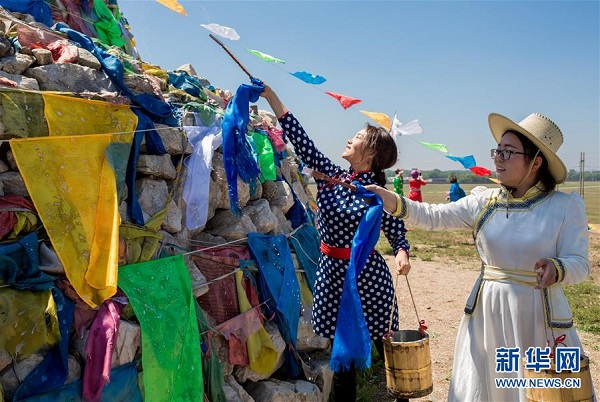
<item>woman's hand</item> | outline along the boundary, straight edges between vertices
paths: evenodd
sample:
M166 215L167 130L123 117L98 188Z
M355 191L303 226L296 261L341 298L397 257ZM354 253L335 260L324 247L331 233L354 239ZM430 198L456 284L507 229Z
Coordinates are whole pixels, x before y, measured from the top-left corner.
M408 253L404 250L400 250L396 255L395 260L398 275L407 275L409 272L411 268L411 263L410 265Z
M281 101L277 95L267 84L263 82L264 86L264 90L261 92L260 96L267 100L277 119L281 118L289 111Z
M380 186L374 184L370 184L363 187L367 190L374 193L381 197L384 205L385 210L390 213L394 213L396 211L397 203L396 193L388 190Z
M545 258L541 258L535 263L534 270L537 274L537 284L536 289L541 289L546 288L551 286L557 282L557 270L553 260Z

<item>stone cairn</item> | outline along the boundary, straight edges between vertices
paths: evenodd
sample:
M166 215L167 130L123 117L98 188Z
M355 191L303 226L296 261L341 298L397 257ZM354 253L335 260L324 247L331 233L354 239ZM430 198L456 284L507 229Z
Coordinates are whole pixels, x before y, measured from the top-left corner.
M252 194L249 185L238 178L239 204L243 212L241 218L231 212L221 149L215 151L212 161L207 225L192 231L185 227L185 204L181 196L182 180L176 180L186 171L180 162L193 151L182 126L193 125L194 112L187 111L182 114L180 127L155 124L167 152L163 155L148 154L143 142L136 170L136 190L145 220L167 206L167 211L159 231L162 236L161 252L173 255L200 245L216 245L244 239L252 232L274 235L291 233L294 229L284 215L294 204L293 193L307 206L312 196L306 192L305 179L299 172L299 164L291 149L287 149L287 157L281 160L276 174L287 181L266 181L258 184ZM55 63L50 49L24 46L18 49L11 44L17 27L31 27L32 32L53 33L50 29L35 22L31 16L8 12L2 9L0 13L0 86L31 91L64 91L76 96L116 103L128 103L101 68L101 64L93 54L78 46L75 59L67 63ZM275 371L269 375L260 374L247 367L228 363L228 345L223 336L213 336L213 343L217 345L219 360L223 367L223 390L227 401L326 401L329 397L332 374L327 365L329 341L314 334L310 321L310 306L302 306L297 341L298 351L303 357L303 370L308 381L284 379L277 371L282 365L286 345L276 325L267 321L264 326L279 354ZM166 79L145 73L141 60L132 58L116 47L113 52L138 74L125 74L125 85L136 94L147 93L178 105L194 102L209 104L223 111L232 96L230 91L212 87L207 79L199 76L189 63L175 70L196 78L203 86L201 96L193 96L170 85L165 71L156 66ZM20 136L10 120L5 120L4 105L0 103L0 196L14 194L29 198L28 190L19 172L7 140ZM6 400L10 400L19 384L44 358L46 350L40 350L25 357L13 356L2 349L0 344L0 390ZM135 321L122 318L112 361L112 368L141 359L141 329ZM85 366L85 345L87 337L80 338L71 330L68 383L80 380ZM212 289L199 268L188 263L194 296L198 298ZM253 125L265 122L273 126L278 122L272 114L254 109L251 118ZM128 222L126 203L123 199L119 208L122 222ZM6 323L0 314L0 336ZM294 258L295 268L301 270L298 261ZM212 326L220 324L208 317Z

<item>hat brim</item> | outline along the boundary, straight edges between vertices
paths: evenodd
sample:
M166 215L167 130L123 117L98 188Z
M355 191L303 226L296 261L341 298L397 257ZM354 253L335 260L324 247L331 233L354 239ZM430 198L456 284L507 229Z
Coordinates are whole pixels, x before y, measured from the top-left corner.
M549 148L528 131L516 123L506 117L496 113L491 113L488 118L489 127L493 136L497 143L500 143L502 136L508 131L515 131L522 134L538 147L545 157L548 163L548 168L550 173L558 184L562 183L566 180L568 171L565 165L559 157Z

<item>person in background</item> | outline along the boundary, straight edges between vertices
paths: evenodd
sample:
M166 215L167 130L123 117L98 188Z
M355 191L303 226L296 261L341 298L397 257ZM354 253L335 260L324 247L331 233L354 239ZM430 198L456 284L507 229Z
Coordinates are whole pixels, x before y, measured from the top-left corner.
M451 182L450 188L447 194L446 200L449 200L450 202L454 202L466 196L466 195L465 191L461 188L458 182L456 175L452 174L450 178L450 184Z
M312 319L314 331L320 336L332 339L334 349L336 329L342 318L338 319L346 274L349 266L354 238L364 215L366 219L369 205L364 198L345 186L320 179L315 175L317 185L318 229L321 240L321 256L318 263ZM341 168L318 150L296 118L285 106L269 86L265 85L262 97L266 99L297 154L307 167L329 176L338 182L386 185L385 171L397 162L397 148L393 137L385 130L368 124L346 142L342 157L351 164L348 169ZM392 277L385 260L376 250L372 250L355 281L369 335L381 358L384 359L383 336L391 329L398 330L397 302ZM394 250L397 274L407 275L410 269L409 244L405 236L406 231L403 221L383 213L380 227ZM356 401L356 367L353 361L348 367L334 371L333 388L336 401ZM359 334L348 334L358 341Z
M402 196L404 196L404 188L403 190L404 183L403 172L405 172L401 169L396 169L395 172L395 176L393 182L394 187L394 191L398 194Z
M546 116L535 113L516 123L501 115L493 113L488 118L490 130L498 146L490 150L496 169L496 180L501 186L472 193L459 202L433 205L411 201L381 187L366 186L383 198L385 208L395 216L406 219L411 226L432 230L472 229L476 247L482 263L481 273L469 297L457 334L448 401L526 401L525 388L500 388L495 386L497 378L525 378L523 361L529 348L534 352L550 346L549 352L555 353L557 344L578 348L583 356L582 344L574 327L570 308L562 286L583 282L590 275L589 244L585 206L582 198L575 192L568 194L556 190L556 185L566 181L568 169L556 153L563 142L562 131ZM498 372L503 352L515 354L514 364Z
M422 202L422 196L421 187L426 185L427 183L423 177L420 171L416 169L413 169L410 174L411 178L409 180L409 187L410 189L408 198L414 201Z

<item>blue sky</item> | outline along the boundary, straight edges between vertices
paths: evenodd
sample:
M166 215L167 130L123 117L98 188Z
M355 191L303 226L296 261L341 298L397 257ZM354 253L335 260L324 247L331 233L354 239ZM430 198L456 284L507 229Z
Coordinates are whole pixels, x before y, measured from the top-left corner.
M596 1L264 1L179 1L189 15L175 13L153 0L119 0L118 4L128 20L142 59L170 71L188 62L214 86L235 91L240 84L249 82L247 77L200 24L215 23L235 29L241 38L236 41L221 39L252 74L268 83L298 118L320 149L343 167L349 166L341 157L346 141L371 120L358 110L396 114L402 123L419 118L424 134L397 138L399 161L397 166L407 169L463 169L461 165L424 146L416 141L446 144L452 156L474 155L478 165L494 170L488 151L495 146L486 119L490 112L500 113L518 122L534 111L549 116L562 130L566 140L558 153L569 169L579 170L580 153L585 152L586 170L600 170L600 56L599 33L600 3ZM288 73L302 70L324 76L328 81L317 86L304 83ZM325 90L361 99L361 103L344 110ZM268 63L247 52L248 47L284 60L285 64ZM260 99L259 108L268 109L266 102Z

